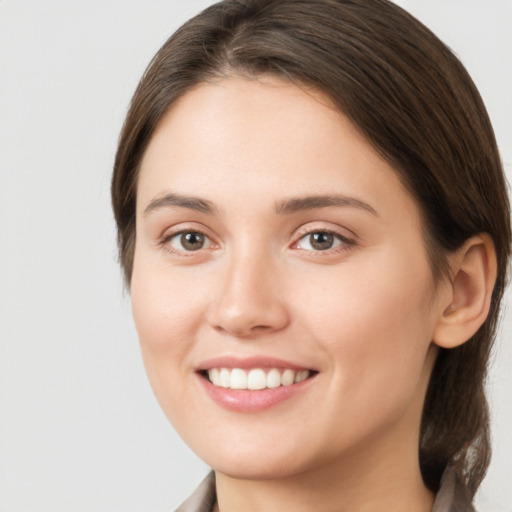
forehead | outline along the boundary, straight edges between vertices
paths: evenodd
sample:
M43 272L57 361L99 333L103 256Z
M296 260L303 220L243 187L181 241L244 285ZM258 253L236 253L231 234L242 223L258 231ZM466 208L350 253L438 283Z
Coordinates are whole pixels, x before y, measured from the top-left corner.
M334 193L358 196L362 194L375 203L376 208L393 199L400 202L402 207L417 213L414 200L401 184L396 172L372 147L359 131L324 95L313 89L304 89L275 77L263 77L258 79L234 78L198 85L175 102L157 126L142 161L138 190L138 211L159 194L172 192L205 196L222 207L230 205L247 208L249 196L254 196L259 207L266 200L278 201L285 196Z

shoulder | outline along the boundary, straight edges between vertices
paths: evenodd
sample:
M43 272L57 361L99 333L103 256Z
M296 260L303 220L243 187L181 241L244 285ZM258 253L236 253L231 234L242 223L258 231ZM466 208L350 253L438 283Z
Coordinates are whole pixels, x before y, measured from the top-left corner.
M447 469L443 475L439 492L437 493L432 512L476 512L469 493L466 487L458 475L455 470Z
M200 484L191 496L180 505L174 512L211 512L216 501L215 480L215 475L213 471L211 471Z

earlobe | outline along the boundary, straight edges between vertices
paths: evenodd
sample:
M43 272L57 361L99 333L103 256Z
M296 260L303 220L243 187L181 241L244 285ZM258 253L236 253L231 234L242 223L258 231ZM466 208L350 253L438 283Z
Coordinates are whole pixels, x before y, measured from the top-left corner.
M463 246L452 255L450 267L452 277L447 295L451 300L441 308L440 317L434 333L433 341L437 345L444 348L453 348L462 344L471 338L484 322L488 314L497 271L495 247L491 237L485 232L472 237L465 242Z

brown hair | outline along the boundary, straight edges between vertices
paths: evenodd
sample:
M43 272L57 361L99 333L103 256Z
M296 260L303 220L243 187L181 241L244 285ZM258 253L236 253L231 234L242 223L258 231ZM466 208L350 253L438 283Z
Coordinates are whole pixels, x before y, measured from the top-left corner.
M386 0L225 0L210 7L183 25L164 45L151 62L135 93L120 137L112 183L112 202L117 223L120 258L126 280L130 284L134 253L137 174L142 157L157 124L173 102L197 84L224 76L271 74L314 87L326 94L393 166L417 202L424 218L425 237L435 278L444 274L447 253L456 249L475 233L486 232L492 236L497 251L498 274L488 318L478 332L462 346L449 350L441 349L434 368L424 406L419 453L423 478L429 489L437 490L442 472L448 466L455 466L473 496L485 473L490 457L488 410L484 390L487 363L497 324L499 307L505 284L510 242L509 207L504 176L492 128L481 98L469 75L456 57L432 32L403 10Z

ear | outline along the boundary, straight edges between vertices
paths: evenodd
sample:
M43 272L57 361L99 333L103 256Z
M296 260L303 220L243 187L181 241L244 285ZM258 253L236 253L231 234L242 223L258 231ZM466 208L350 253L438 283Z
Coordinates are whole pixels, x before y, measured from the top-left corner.
M495 247L491 237L485 232L472 237L465 242L463 246L452 254L450 261L451 279L446 283L447 293L443 293L444 302L441 306L441 315L434 333L433 342L440 347L447 348L453 348L462 344L471 338L485 321L489 311L492 293L496 279L497 267Z

